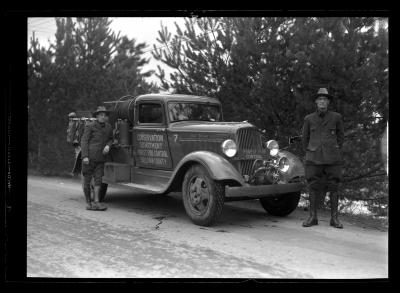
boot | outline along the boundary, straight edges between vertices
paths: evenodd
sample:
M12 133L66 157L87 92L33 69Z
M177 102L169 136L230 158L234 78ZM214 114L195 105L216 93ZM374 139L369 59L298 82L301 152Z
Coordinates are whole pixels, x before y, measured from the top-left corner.
M318 225L317 212L317 195L316 191L310 191L309 197L310 205L310 214L309 218L305 221L302 223L303 227L309 227L314 225Z
M92 203L90 191L90 187L84 186L83 189L86 202L86 209L88 210L92 210Z
M108 208L106 206L99 202L99 198L100 186L94 186L94 202L92 204L93 210L100 211L104 211Z
M331 192L330 195L331 211L331 215L330 226L334 226L333 227L342 229L343 227L342 223L338 220L338 203L339 197L337 192Z

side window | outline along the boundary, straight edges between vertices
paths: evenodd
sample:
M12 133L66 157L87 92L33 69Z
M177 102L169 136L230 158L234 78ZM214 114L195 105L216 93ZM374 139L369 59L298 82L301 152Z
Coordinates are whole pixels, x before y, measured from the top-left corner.
M151 103L144 103L139 105L139 123L155 123L159 124L163 123L163 113L161 104Z

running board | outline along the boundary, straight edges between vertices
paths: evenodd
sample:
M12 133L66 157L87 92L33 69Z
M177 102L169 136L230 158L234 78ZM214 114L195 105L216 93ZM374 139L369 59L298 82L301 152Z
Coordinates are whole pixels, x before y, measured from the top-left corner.
M164 187L162 187L151 185L142 184L132 183L119 183L116 185L120 186L124 186L130 188L139 189L137 190L143 191L147 193L153 193L160 194L164 192Z

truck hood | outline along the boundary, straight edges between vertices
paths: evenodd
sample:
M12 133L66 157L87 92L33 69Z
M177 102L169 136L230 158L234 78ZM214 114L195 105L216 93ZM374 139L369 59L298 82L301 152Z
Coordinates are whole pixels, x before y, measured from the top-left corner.
M244 128L248 128L250 127L255 128L255 126L247 122L219 122L197 121L184 121L180 122L176 122L171 124L169 128L171 131L186 132L212 132L219 133L234 134L239 129Z

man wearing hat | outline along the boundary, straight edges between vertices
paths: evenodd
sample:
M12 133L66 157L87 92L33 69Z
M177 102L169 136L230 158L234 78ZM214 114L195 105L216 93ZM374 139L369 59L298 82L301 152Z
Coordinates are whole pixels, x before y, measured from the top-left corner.
M88 210L96 210L103 211L108 208L99 202L99 193L102 182L102 177L104 174L104 163L106 160L106 155L109 151L113 141L112 127L107 121L107 117L109 113L104 106L99 106L93 115L97 119L93 122L86 125L81 141L81 148L83 183L84 194L86 199ZM91 201L90 190L90 183L93 176L94 178L94 202Z
M342 167L341 150L344 139L344 132L342 114L328 110L328 106L333 97L329 95L326 88L320 88L314 98L317 109L314 113L310 114L305 117L302 132L302 141L303 147L306 153L305 164L305 173L309 188L310 214L309 218L303 222L303 227L309 227L314 225L318 225L317 213L318 199L317 197L319 193L328 191L330 195L331 213L330 225L336 228L344 228L338 219L338 185L342 178Z

